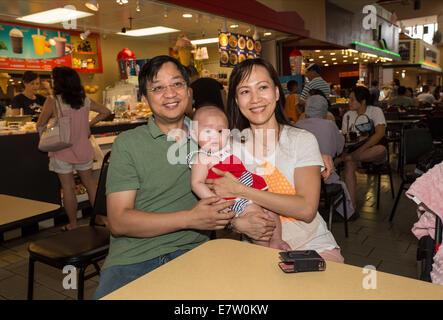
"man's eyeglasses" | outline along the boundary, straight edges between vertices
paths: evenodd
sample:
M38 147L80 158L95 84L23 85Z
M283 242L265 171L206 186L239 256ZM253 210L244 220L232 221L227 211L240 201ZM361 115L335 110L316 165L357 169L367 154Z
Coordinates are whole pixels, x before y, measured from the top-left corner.
M169 87L174 90L178 91L183 90L186 86L186 82L184 81L178 81L168 85L160 85L150 88L146 89L154 94L164 94L166 91L168 87Z

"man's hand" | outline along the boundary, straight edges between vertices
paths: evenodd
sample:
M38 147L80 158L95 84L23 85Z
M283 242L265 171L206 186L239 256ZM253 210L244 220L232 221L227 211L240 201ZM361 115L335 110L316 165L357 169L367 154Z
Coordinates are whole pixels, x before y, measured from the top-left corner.
M325 170L321 172L321 174L324 180L326 181L334 171L335 171L333 162L331 156L324 154L321 155L324 163L325 169Z
M234 200L226 201L221 203L217 203L220 199L220 197L211 197L199 201L189 212L191 220L187 227L191 229L206 230L220 230L224 228L231 220L235 216L235 212L231 211L226 212L225 214L224 210L232 206L235 202Z

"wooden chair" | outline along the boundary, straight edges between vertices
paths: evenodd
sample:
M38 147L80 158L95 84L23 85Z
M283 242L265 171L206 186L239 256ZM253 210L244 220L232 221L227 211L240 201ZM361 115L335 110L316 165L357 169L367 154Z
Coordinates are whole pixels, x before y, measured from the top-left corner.
M106 177L109 163L110 151L104 157L100 174L95 201L90 219L89 225L79 227L69 231L56 234L47 238L31 242L28 247L29 256L28 285L28 301L33 299L34 265L36 261L46 264L59 269L63 269L66 265L71 265L80 270L78 280L78 299L83 301L84 281L92 277L100 274L100 269L97 263L106 257L109 249L110 232L107 227L99 226L95 224L95 218L97 214L106 216L106 198L105 193ZM96 270L90 274L85 275L86 268L92 264Z

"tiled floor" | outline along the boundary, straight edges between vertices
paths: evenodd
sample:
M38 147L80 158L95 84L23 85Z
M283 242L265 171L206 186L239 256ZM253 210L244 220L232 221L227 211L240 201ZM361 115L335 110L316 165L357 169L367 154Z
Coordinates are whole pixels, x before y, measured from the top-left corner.
M382 184L380 210L376 211L376 177L363 174L358 174L358 188L357 192L360 210L360 218L349 222L349 237L345 239L343 222L333 223L332 231L341 248L345 263L358 266L374 265L377 270L417 279L417 270L416 253L418 241L411 232L412 225L417 221L414 202L403 196L398 206L395 218L391 225L388 220L393 203L389 187L389 180L387 176L382 176ZM37 239L59 232L60 226L46 229L36 234L0 243L0 299L26 299L27 289L28 256L27 249L28 242ZM62 285L65 275L59 270L36 262L35 275L34 299L52 299L56 300L77 299L77 290L65 290ZM98 282L98 276L85 281L85 299L91 299ZM400 184L398 175L394 172L394 186L396 193ZM86 224L88 219L82 219L81 223Z

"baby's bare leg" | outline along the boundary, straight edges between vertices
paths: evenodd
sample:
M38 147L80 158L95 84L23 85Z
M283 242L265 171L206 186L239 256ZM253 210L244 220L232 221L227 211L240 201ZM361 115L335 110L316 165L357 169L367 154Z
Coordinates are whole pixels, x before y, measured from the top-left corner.
M252 203L247 205L246 205L242 212L238 215L241 216L246 214L249 212L257 211L264 212L263 208L257 205L257 204ZM251 241L255 244L264 246L269 247L270 241L260 241L251 239ZM275 235L271 236L274 237L274 236ZM275 234L275 231L274 232Z

